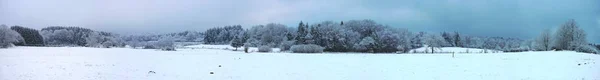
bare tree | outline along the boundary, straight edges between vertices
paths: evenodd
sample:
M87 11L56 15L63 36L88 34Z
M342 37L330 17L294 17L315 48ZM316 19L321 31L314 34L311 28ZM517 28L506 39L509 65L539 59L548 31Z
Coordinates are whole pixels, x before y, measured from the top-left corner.
M557 30L555 40L556 38L554 45L555 48L561 50L576 50L579 46L583 46L587 44L586 37L586 35L584 31L578 27L574 20L569 20L558 29L560 30Z
M547 51L551 49L552 48L551 41L552 41L551 39L551 35L549 30L547 29L545 30L536 38L535 43L536 50Z

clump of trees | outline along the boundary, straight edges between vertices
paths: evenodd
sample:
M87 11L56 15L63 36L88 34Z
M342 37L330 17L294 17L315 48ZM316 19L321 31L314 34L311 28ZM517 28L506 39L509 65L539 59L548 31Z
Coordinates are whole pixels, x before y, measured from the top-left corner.
M264 46L275 47L280 47L281 45L284 41L288 41L287 34L289 34L291 32L287 26L281 24L269 23L271 24L253 26L252 28L247 31L246 30L247 34L245 38L247 39L246 43L249 43L249 46L252 47Z
M122 47L125 45L124 43L119 36L113 33L104 32L100 31L94 31L90 29L78 27L67 27L57 26L54 26L50 27L42 28L41 33L44 39L44 43L49 46L76 46L97 47L107 48L112 47Z
M97 31L95 31L87 35L89 36L85 38L87 44L84 46L93 47L105 48L116 47L121 47L125 46L125 44L122 40L117 34L105 32Z
M244 45L242 41L242 37L241 39L240 36L235 36L233 40L232 40L230 45L235 48L236 48L235 50L237 51L237 48L241 47Z
M599 53L598 49L591 45L589 45L586 39L587 34L586 34L584 30L579 28L579 27L574 20L569 20L561 26L559 28L555 33L553 37L551 35L549 31L550 30L547 30L543 31L539 37L535 40L535 48L540 51L547 51L551 49L562 50L568 50L581 52L592 53Z
M433 48L442 47L461 47L478 48L502 50L517 50L522 48L522 43L525 41L515 38L493 37L482 37L462 35L457 32L451 33L445 32L438 34L429 34L425 32L421 32L415 33L411 32L407 29L401 28L397 28L379 24L372 20L352 20L339 22L327 21L311 24L300 22L296 28L287 27L284 25L272 23L265 25L258 25L244 31L236 31L241 29L237 29L232 32L221 32L226 30L223 28L215 28L207 30L205 40L218 40L226 42L234 47L240 47L240 43L250 47L266 46L278 48L282 50L289 50L292 45L303 45L312 44L323 47L323 51L338 52L371 52L376 53L399 52L407 52L415 48L424 47L423 45ZM239 33L237 36L229 36L232 39L222 39L228 37L222 34L234 34ZM208 43L215 43L213 42L205 42Z
M203 39L205 44L229 44L231 40L232 40L236 37L234 36L238 36L243 33L244 29L240 26L242 25L231 25L233 26L218 27L209 29L204 32L205 35Z
M20 34L17 32L9 28L5 25L0 25L0 48L6 48L14 46L13 43L24 42L24 41Z
M17 43L14 45L21 46L44 46L43 38L38 31L38 30L33 29L20 26L12 26L11 29L19 33L24 40L25 41Z
M167 51L174 51L176 46L175 42L179 42L183 43L190 42L195 43L202 42L204 39L204 33L196 31L182 31L184 32L169 33L165 34L145 35L133 35L121 36L121 40L127 45L132 48L151 49L159 49ZM185 44L179 44L182 45L187 45Z

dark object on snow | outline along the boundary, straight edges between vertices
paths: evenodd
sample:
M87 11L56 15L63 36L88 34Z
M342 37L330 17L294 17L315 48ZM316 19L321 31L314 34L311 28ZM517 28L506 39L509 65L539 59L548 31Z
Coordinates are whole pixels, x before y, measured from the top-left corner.
M579 67L581 64L578 64Z
M211 71L210 74L214 74L215 73Z
M157 47L150 45L147 45L143 46L143 49L157 49Z
M163 49L160 50L167 51L177 51L173 48L165 48Z
M149 71L148 74L155 74L157 73L153 71Z
M249 53L249 47L244 47L244 49L245 53Z
M221 65L217 66L220 67L221 67Z

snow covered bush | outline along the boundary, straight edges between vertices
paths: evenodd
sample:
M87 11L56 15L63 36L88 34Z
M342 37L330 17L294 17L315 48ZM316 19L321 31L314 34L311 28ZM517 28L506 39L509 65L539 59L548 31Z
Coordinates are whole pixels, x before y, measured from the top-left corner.
M158 41L156 41L142 42L137 44L141 44L143 47L143 49L159 49L167 51L175 51L175 49L174 40L167 38L163 38L165 39L162 39Z
M586 45L582 45L578 47L577 47L575 51L579 52L590 53L596 54L600 53L598 50L599 49L597 49L593 46Z
M125 43L119 38L118 37L117 35L113 33L103 32L97 31L99 32L93 32L88 35L89 36L85 38L86 40L86 46L89 47L107 48L114 47L123 47Z
M243 48L244 48L244 52L247 53L249 53L249 48L251 44L249 43L244 43Z
M296 41L285 41L281 43L280 46L281 51L285 51L290 49L291 47L295 42Z
M258 48L258 52L271 52L272 50L272 48L268 46L261 46L259 47Z
M0 25L0 48L6 48L14 46L13 43L20 42L24 41L23 40L23 39L19 33L11 29L10 29L5 25Z
M301 45L295 45L291 46L290 50L295 53L322 53L324 48L320 46L313 44L303 44Z
M164 39L162 39L158 41L155 45L162 50L169 51L175 51L175 47L174 42L172 39L166 38Z

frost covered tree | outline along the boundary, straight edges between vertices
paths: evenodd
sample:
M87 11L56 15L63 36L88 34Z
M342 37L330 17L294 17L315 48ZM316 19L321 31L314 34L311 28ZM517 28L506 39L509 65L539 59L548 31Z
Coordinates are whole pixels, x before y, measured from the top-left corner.
M361 34L361 38L368 36L370 36L377 31L383 31L381 30L385 29L383 25L379 24L372 20L367 19L365 20L353 20L347 21L344 23L344 27L345 26L351 30L357 32Z
M412 46L410 47L415 48L423 47L424 43L425 44L424 40L426 39L427 34L424 32L420 32L416 33L411 39L411 42Z
M543 51L547 51L551 49L552 47L551 42L552 44L551 40L552 41L551 35L549 30L544 30L535 40L535 49L538 50Z
M375 41L372 37L367 37L363 38L358 44L355 45L357 46L356 49L360 51L373 52L374 52L374 48L376 47L374 47L376 42Z
M356 36L360 36L360 34L351 30L350 30L343 26L339 24L332 21L325 21L318 24L312 25L317 27L311 27L311 33L308 35L313 37L311 38L312 42L317 45L322 46L323 46L325 51L342 52L353 51L354 49L353 48L354 44L358 43L361 39Z
M375 38L376 42L376 48L375 52L394 52L399 51L404 52L408 52L409 49L411 49L411 45L410 41L412 34L406 29L391 28L387 28L387 29L381 31L377 31L375 34L377 38Z
M444 45L448 45L448 44L442 36L434 34L431 34L427 36L425 40L425 44L428 45L429 48L430 46L432 53L435 52L435 48L443 47Z
M125 43L122 40L119 36L113 33L104 32L98 31L94 31L86 37L86 46L89 47L109 48L112 47L123 47Z
M159 40L157 44L159 47L160 48L163 50L172 51L176 50L175 49L174 46L175 48L174 41L172 39L166 38L164 39Z
M242 34L244 30L241 26L242 25L232 25L234 26L229 26L213 28L207 30L203 33L205 34L203 39L206 44L229 44L234 37L240 35L238 34Z
M286 35L287 37L286 33L288 32L288 28L284 25L280 24L270 23L271 24L254 26L252 28L248 30L248 35L250 36L247 42L251 44L250 46L255 47L264 45L267 46L271 47L275 47L279 46L280 43L287 40Z
M68 27L55 26L51 27L41 28L42 35L44 38L44 43L54 46L68 46L66 45L73 46L85 46L87 43L86 38L94 31L86 28L74 27Z
M19 33L9 28L5 25L0 25L0 48L7 48L13 46L13 43L20 42L24 41L23 40L23 39Z
M44 38L44 43L46 43L46 45L58 46L75 45L77 44L71 42L75 42L73 41L74 35L72 34L75 34L71 31L63 29L59 30L51 30L53 31L46 30L42 30L42 35Z
M554 47L559 50L575 50L579 47L581 47L587 45L586 36L585 32L581 29L578 26L574 20L569 20L560 27L556 32Z

